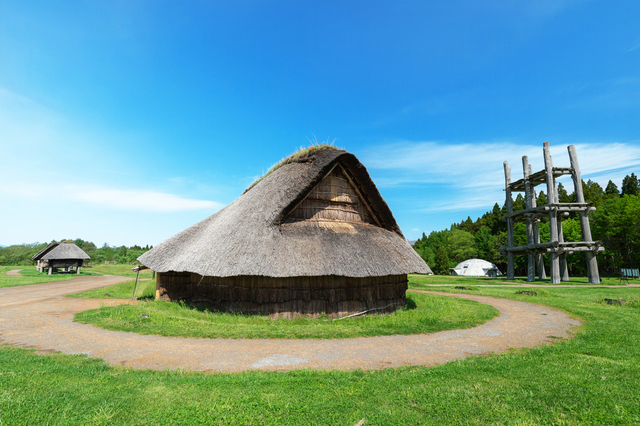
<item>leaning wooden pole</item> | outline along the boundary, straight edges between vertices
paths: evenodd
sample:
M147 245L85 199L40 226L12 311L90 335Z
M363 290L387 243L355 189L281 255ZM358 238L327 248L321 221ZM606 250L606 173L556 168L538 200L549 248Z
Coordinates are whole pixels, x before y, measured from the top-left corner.
M533 222L532 217L529 213L526 217L526 226L527 244L530 248L527 253L528 257L527 276L527 282L535 282L535 260L533 248L535 243L534 244ZM529 180L530 174L530 169L527 156L522 157L524 180L526 209L531 209L533 206L532 202L533 194L532 196L533 190Z
M574 184L574 189L576 196L576 201L579 203L585 203L580 170L576 152L575 146L571 145L568 148L569 157L572 169L572 176ZM587 265L587 272L590 283L595 284L600 283L600 279L599 274L596 255L596 251L586 251L585 253ZM592 238L588 216L589 211L586 210L579 213L583 241L588 242L593 242Z
M137 273L134 288L131 301L135 301L135 298L138 286L139 279L139 275L140 271L138 268Z
M544 142L543 147L544 161L546 174L547 193L549 205L555 200L555 194L553 168L552 158L550 154L548 142ZM557 251L552 251L550 254L550 267L551 281L554 285L560 283L560 265ZM550 208L549 211L550 233L550 242L558 242L557 211L555 208Z
M511 184L511 170L507 161L504 160L505 186L507 214L513 213L513 207L510 184ZM507 279L511 280L515 278L514 265L514 255L512 251L507 251ZM510 216L507 220L508 236L508 247L514 247L515 245L514 237L513 220Z

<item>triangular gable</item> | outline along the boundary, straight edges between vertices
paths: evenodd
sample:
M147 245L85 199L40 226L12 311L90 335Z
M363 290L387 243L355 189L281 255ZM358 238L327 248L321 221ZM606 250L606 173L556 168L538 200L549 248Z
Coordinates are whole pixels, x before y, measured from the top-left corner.
M287 217L284 222L315 221L335 221L340 222L363 223L380 226L379 220L375 216L372 210L368 205L346 170L338 163L309 193L293 210Z
M39 260L46 254L50 252L61 243L56 242L52 242L32 257L32 260Z

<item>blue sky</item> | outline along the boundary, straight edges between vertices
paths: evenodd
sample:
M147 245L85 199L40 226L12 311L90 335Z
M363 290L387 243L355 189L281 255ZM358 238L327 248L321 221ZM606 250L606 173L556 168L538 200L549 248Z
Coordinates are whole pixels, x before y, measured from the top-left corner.
M481 214L504 200L502 162L508 160L519 179L522 155L528 155L535 171L542 168L542 142L550 141L555 165L568 165L566 145L576 144L584 177L606 184L609 178L619 185L626 174L640 171L640 1L601 2L572 0L378 1L85 1L50 2L1 0L0 7L0 243L6 245L73 237L111 245L156 244L211 214L238 197L247 186L273 164L310 140L331 141L355 154L368 169L406 236L413 238Z

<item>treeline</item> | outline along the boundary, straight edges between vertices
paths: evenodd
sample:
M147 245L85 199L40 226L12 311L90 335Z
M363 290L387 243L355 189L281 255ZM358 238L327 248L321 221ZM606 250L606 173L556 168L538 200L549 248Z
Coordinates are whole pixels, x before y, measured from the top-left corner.
M582 182L585 201L594 203L596 210L589 214L593 239L602 241L605 251L597 255L600 274L605 275L618 275L620 268L640 268L640 183L634 172L623 179L621 190L610 180L604 189L596 182L590 180ZM500 218L506 214L506 205L500 206L497 202L491 210L473 222L470 217L459 223L454 223L449 229L433 232L427 236L425 234L415 243L414 248L427 263L436 274L449 275L449 269L470 258L480 258L496 264L503 273L506 271L506 257L498 248L507 245L507 223ZM562 228L565 241L582 241L582 236L578 213L573 213L562 219ZM575 275L586 275L586 265L583 252L566 255L570 274ZM525 219L521 216L514 224L515 246L527 244ZM515 255L515 275L526 275L527 255ZM539 225L542 243L550 241L550 232L548 218L541 218ZM563 185L558 183L559 202L576 202L575 194L567 192ZM513 211L525 209L527 204L521 192L513 201ZM547 197L542 190L537 196L537 205L547 204ZM548 274L549 268L549 256L544 256Z
M145 252L151 249L152 246L141 247L137 245L130 247L122 246L118 247L109 245L105 243L102 247L98 248L94 243L80 239L71 240L80 248L92 258L84 263L87 265L102 263L106 261L121 264L137 264L137 258ZM50 243L33 243L29 244L14 245L7 247L0 248L0 265L36 265L31 258ZM57 240L60 242L69 240Z

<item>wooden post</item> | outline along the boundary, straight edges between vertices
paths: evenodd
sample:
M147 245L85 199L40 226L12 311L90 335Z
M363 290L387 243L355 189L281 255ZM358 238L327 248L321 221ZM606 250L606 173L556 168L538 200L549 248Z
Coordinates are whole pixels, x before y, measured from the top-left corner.
M511 190L510 186L511 182L511 170L507 161L504 161L505 183L507 214L511 214L513 211L513 207L511 195ZM507 251L507 279L514 280L514 255L511 251ZM511 217L507 219L508 233L508 247L515 247L513 224L513 220Z
M160 287L159 283L160 279L157 279L156 282L156 287L155 300L159 300L160 296ZM155 274L155 271L154 272Z
M566 256L566 252L562 252L559 256L560 276L561 281L569 281L568 264L567 266ZM564 239L562 227L562 220L561 216L557 216L558 236L558 240L560 243L564 243ZM558 194L555 178L554 179L554 203L559 204L559 192Z
M527 155L522 157L524 178L525 194L526 208L528 209L532 208L532 188L529 180L530 174L530 168ZM535 273L534 252L530 250L527 253L528 257L527 276L527 282L535 282ZM527 245L533 246L534 240L532 218L529 214L526 217L526 225Z
M53 267L54 266L49 266L48 273L48 275L52 275Z
M576 196L576 201L579 203L584 203L585 201L583 192L581 176L576 150L574 145L569 145L568 150L572 170L572 176L574 184L574 189ZM597 263L596 252L586 251L585 253L587 265L587 271L590 284L596 284L600 283L599 273ZM588 211L581 211L579 214L583 241L588 242L593 242L590 228L590 224L588 218Z
M137 272L136 279L132 296L132 301L135 301L135 297L137 290L139 278L139 274L140 272L138 268Z
M80 266L77 266L77 269L76 274L80 274L81 268Z
M538 277L541 280L546 280L546 274L543 255L537 252L535 255ZM540 244L540 235L538 223L539 219L534 217L533 222L533 228L534 244ZM537 207L535 188L532 188L532 207ZM531 166L529 163L529 175L533 174L532 173Z
M543 147L544 161L546 173L546 181L548 194L548 198L550 205L555 199L555 194L553 168L552 158L549 151L549 142L544 142ZM557 252L554 251L550 253L551 265L551 283L556 284L560 284L560 266ZM549 211L550 233L550 242L558 242L557 210L552 207Z

